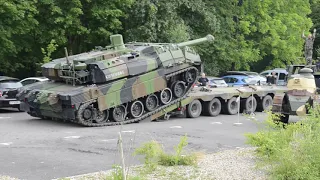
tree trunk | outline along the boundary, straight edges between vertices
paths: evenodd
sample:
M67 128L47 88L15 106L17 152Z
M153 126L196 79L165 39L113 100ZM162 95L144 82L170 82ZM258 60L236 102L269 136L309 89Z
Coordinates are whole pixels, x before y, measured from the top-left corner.
M235 71L235 62L232 62L231 67L231 71Z

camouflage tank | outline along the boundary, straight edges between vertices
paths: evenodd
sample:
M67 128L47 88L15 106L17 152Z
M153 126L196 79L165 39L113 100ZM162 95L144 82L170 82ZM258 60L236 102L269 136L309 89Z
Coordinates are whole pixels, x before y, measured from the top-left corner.
M288 123L290 114L291 115L305 116L308 112L308 105L312 107L315 101L319 101L316 95L317 89L314 76L313 75L313 70L310 68L302 68L298 74L294 74L289 77L287 84L288 91L284 93L278 94L275 95L273 104L272 109L272 113L276 114L280 114L280 121L284 123Z
M93 51L70 56L66 53L66 57L54 60L42 66L42 75L50 79L50 81L37 83L29 85L21 89L17 97L25 106L25 111L32 116L46 119L50 118L55 119L60 119L75 122L87 126L100 126L117 125L121 123L129 123L136 122L182 99L185 95L189 93L202 67L202 63L199 55L189 46L215 40L211 34L203 38L198 39L176 44L168 43L129 43L125 45L121 35L113 35L110 37L111 45L105 48L99 48Z

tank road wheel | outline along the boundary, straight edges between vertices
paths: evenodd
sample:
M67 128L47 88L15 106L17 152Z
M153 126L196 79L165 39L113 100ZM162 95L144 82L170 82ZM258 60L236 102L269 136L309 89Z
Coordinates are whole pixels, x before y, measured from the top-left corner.
M142 102L138 100L137 100L133 102L130 107L130 113L133 118L137 118L139 117L143 114L144 110L144 106Z
M158 105L159 101L157 96L154 94L152 94L148 96L145 101L145 106L146 110L150 112L156 109Z
M244 110L248 113L252 113L256 111L257 106L257 102L255 97L250 96L250 97L247 98L244 104ZM252 101L253 103L253 108L252 105Z
M237 99L236 97L232 97L232 98L228 100L224 107L224 112L225 112L230 115L233 115L238 113L238 102L236 101Z
M174 83L173 88L173 93L175 97L179 98L183 96L184 95L186 91L186 87L183 81L178 81Z
M198 100L194 100L187 106L187 110L186 114L188 118L195 118L200 116L202 110L202 106L200 101Z
M160 95L160 99L161 103L163 103L165 105L169 103L172 99L172 92L169 88L165 88L165 89L161 91Z
M192 83L195 82L197 75L197 74L196 70L192 69L190 70L189 70L184 73L184 78L183 76L184 81L188 83Z
M87 123L92 123L95 118L96 120L96 110L93 106L93 103L92 102L89 102L82 104L79 109L77 113L77 116L80 122Z
M120 106L113 108L112 113L112 119L117 122L120 122L125 120L126 112L125 106L124 105L120 105Z
M257 110L261 112L268 109L271 105L272 107L273 101L273 100L271 96L270 95L266 95L262 100L259 104L258 102Z
M96 123L106 123L108 121L109 115L109 110L105 110L105 111L100 112L102 111L97 111L97 116L95 120Z
M218 116L220 114L221 110L221 103L219 99L217 98L215 98L209 102L206 102L205 107L206 116L207 115L211 116L215 117L213 116Z

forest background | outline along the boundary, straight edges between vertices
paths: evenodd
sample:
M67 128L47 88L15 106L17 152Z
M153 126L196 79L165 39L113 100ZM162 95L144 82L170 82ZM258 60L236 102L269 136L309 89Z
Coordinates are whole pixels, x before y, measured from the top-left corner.
M105 46L110 44L110 35L119 33L123 35L125 42L135 41L146 42L179 42L202 37L211 34L215 36L215 42L197 46L197 50L205 63L205 72L209 75L217 75L226 70L250 70L259 72L265 69L277 67L284 67L289 64L305 63L303 57L304 41L301 37L303 30L307 36L315 27L320 34L320 0L169 0L51 0L0 0L0 52L1 74L21 78L38 75L36 73L42 63L52 59L64 56L64 47L68 48L70 54L75 54L92 50L96 46ZM315 50L320 47L320 37L318 33L314 46ZM314 59L320 55L314 50Z

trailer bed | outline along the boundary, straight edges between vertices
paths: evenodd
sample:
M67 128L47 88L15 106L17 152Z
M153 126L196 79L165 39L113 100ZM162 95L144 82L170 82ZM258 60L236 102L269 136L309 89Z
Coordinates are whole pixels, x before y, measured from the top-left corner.
M261 112L271 107L273 102L273 97L277 94L282 94L288 91L286 86L279 86L267 85L265 86L256 86L234 87L216 88L194 87L192 91L182 100L158 112L147 118L147 120L156 120L160 118L169 119L169 117L174 115L186 113L187 117L194 118L200 116L200 114L212 116L216 116L222 113L226 114L233 115L238 113L238 111L242 112L247 111L245 112L259 111Z

